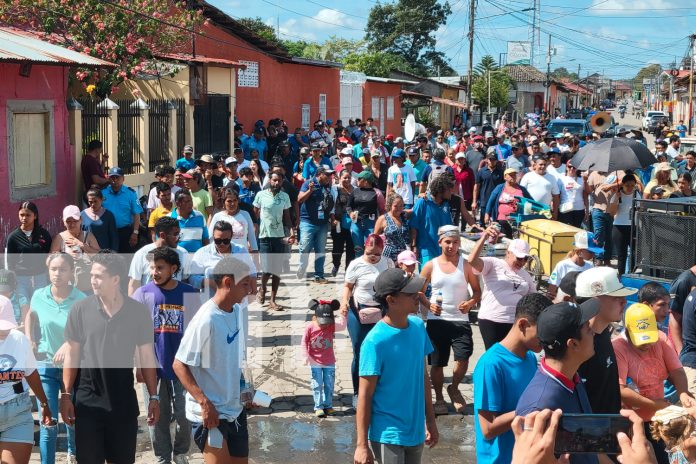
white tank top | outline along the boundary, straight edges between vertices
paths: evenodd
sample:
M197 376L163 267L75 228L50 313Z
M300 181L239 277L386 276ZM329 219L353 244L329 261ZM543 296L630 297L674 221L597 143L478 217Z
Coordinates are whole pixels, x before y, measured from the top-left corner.
M469 288L464 271L464 260L461 255L456 270L450 274L444 273L439 266L437 257L432 260L433 268L431 275L431 302L436 303L438 296L442 296L442 311L440 316L436 316L430 312L427 313L427 320L435 319L459 322L469 322L468 314L464 314L459 311L458 307L461 302L466 301L470 298Z

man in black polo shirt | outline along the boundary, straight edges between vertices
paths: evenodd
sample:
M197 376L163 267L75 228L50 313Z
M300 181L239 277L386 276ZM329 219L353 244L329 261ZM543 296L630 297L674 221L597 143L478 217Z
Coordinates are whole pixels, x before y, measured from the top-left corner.
M519 399L515 413L519 416L524 416L534 411L561 409L565 413L580 413L589 414L593 413L585 388L577 372L579 366L593 356L593 343L594 333L590 326L590 320L598 315L599 303L596 299L591 299L579 306L573 303L565 302L549 306L537 318L537 335L544 349L545 355L536 373ZM573 454L570 459L571 464L598 464L598 456L591 454Z
M66 424L75 426L77 461L83 463L100 463L129 464L135 462L136 442L139 410L134 384L134 354L138 357L143 376L150 396L148 408L148 425L155 425L159 416L159 398L157 394L156 360L153 347L152 324L147 307L126 296L124 292L126 273L125 261L113 252L100 252L92 258L91 282L94 295L75 303L70 311L65 329L65 337L70 349L64 360L63 379L65 389L61 392L60 411Z
M585 387L594 413L599 414L619 414L621 407L621 399L616 358L611 340L613 329L611 323L621 321L626 302L626 296L637 293L637 289L624 287L619 280L617 271L609 267L597 267L582 272L578 276L576 283L576 298L579 303L589 298L597 298L600 308L598 314L590 321L590 325L595 334L594 341L594 356L581 365L578 372L585 383Z
M683 309L686 300L690 293L696 286L696 265L681 273L671 284L669 292L673 297L670 307L672 317L669 318L669 329L670 335L677 353L681 353L683 346L682 321Z

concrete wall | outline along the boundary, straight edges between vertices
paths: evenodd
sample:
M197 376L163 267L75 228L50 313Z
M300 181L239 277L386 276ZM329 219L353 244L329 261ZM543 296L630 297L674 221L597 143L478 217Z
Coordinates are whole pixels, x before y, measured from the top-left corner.
M29 77L20 77L19 72L19 65L2 63L0 69L2 80L0 87L0 200L0 236L18 225L18 212L19 202L10 202L10 193L9 138L7 122L7 101L38 100L51 102L53 106L53 124L54 156L48 166L55 178L55 194L31 199L39 207L41 223L60 226L62 210L65 205L76 202L74 191L75 182L82 181L75 178L75 156L67 132L68 123L67 98L68 68L59 66L46 66L34 64Z
M390 120L385 118L384 123L384 135L388 134L392 134L396 137L401 136L403 131L401 124L401 119L402 115L401 108L400 95L401 85L393 83L386 83L371 81L367 80L363 87L363 114L366 118L372 116L375 120L375 125L380 126L376 115L372 114L372 97L379 97L384 98L385 104L385 115L386 117L386 105L387 97L392 97L394 100L394 117Z

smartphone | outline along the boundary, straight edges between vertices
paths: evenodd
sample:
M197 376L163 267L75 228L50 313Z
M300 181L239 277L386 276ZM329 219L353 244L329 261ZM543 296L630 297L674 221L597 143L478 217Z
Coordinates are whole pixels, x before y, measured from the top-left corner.
M617 438L617 432L623 432L630 437L632 436L632 424L630 420L620 415L604 414L563 414L560 421L556 437L554 453L559 454L592 453L617 454L621 452Z

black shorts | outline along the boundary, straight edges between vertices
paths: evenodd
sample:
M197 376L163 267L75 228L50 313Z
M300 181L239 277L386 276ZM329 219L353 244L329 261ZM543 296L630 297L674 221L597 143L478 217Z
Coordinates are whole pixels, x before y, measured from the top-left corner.
M245 458L249 456L249 438L246 412L242 412L238 417L236 421L229 421L221 419L217 428L218 428L227 444L228 451L231 457L241 458ZM193 423L191 424L194 441L201 452L203 452L207 443L208 431L201 423Z
M286 247L282 237L269 237L267 238L259 238L259 245L260 261L262 272L280 276L282 272L282 268L287 252Z
M457 322L433 319L427 321L426 329L434 349L429 358L431 366L442 367L447 366L449 359L451 349L454 354L454 361L465 361L469 359L473 352L473 345L472 330L469 322Z
M112 415L105 413L84 413L78 410L76 413L75 434L76 456L79 463L100 463L107 462L117 464L131 464L135 462L136 454L136 446L138 427L138 421L137 417L130 419L115 419Z

